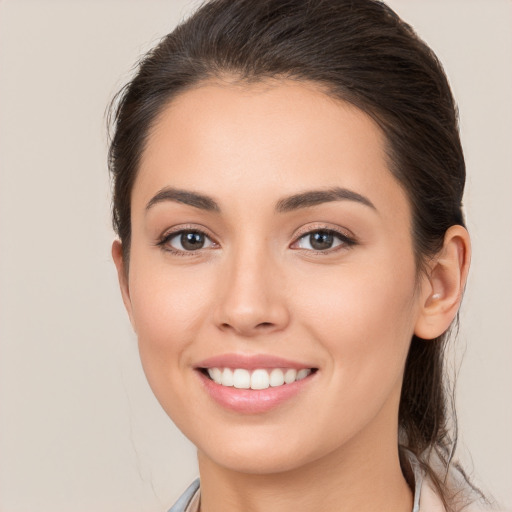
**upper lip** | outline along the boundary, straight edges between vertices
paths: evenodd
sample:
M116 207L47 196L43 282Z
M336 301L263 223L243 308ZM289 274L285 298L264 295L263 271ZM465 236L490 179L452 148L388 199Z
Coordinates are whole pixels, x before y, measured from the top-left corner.
M292 368L296 369L311 368L316 368L308 363L304 363L291 360L271 355L261 354L248 355L242 354L230 353L211 357L201 361L194 365L197 368L238 368L250 370L272 368Z

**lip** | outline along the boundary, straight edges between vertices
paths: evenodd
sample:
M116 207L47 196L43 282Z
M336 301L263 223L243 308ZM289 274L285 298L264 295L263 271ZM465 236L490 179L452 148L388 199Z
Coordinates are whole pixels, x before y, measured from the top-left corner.
M229 368L241 368L249 370L261 369L284 368L291 368L295 369L308 368L315 368L315 366L307 362L298 362L271 355L259 354L250 355L229 353L231 354L224 354L208 358L195 364L194 367L198 369L200 368L204 369L216 367Z
M206 359L194 365L196 372L206 392L212 400L223 408L241 414L249 415L265 413L279 407L307 389L315 379L318 372L314 372L302 380L276 387L272 387L262 390L240 389L219 385L204 374L201 370L214 367L229 368L243 368L249 370L279 368L292 368L296 369L309 368L318 369L314 365L289 360L274 356L264 355L225 354Z

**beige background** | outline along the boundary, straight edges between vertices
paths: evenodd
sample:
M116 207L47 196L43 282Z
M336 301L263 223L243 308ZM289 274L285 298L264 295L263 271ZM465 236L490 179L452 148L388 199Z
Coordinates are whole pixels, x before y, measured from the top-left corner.
M139 363L135 339L122 307L109 252L113 234L110 228L104 111L109 99L129 75L134 62L194 6L190 0L165 1L0 0L0 497L0 512L43 511L165 511L196 474L194 451L163 413L147 386ZM473 268L463 310L459 346L466 356L459 376L458 399L462 456L481 484L512 508L511 305L512 217L511 211L512 175L512 3L508 0L394 0L389 3L417 29L443 60L460 106L462 135L468 163L467 217L474 244Z

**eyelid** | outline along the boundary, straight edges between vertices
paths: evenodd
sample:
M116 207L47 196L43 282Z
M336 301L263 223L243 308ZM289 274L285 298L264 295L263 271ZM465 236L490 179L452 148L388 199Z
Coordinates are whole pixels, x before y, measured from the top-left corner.
M311 224L303 227L295 233L293 241L290 247L298 250L302 250L309 253L319 253L321 254L334 252L342 248L348 248L358 243L356 237L348 230L338 226L334 226L324 223L319 224ZM339 238L343 243L335 247L324 250L318 250L306 249L298 247L292 247L295 245L303 238L308 235L310 235L319 231L323 231L331 233Z
M320 231L327 231L332 232L355 242L357 240L355 235L349 230L345 228L327 223L314 223L301 227L293 236L294 240L298 239L305 235L315 232Z
M186 224L184 225L179 225L166 229L157 239L155 245L160 247L161 249L176 255L193 256L205 250L209 250L213 248L218 248L219 244L215 238L206 227L195 224ZM180 234L189 232L201 233L213 243L214 247L201 248L194 251L185 251L174 248L171 246L167 245L172 238Z
M335 252L337 249L350 247L358 243L356 237L348 230L339 226L333 226L327 223L319 223L317 224L310 224L302 227L293 235L293 241L290 245L291 248L305 251L309 253L328 253ZM155 245L160 247L164 250L173 254L191 256L196 255L202 251L220 247L220 245L216 240L215 235L211 234L210 230L204 226L196 224L183 224L166 229L158 238ZM201 248L194 251L185 251L178 249L166 245L172 238L184 232L194 232L199 233L205 236L213 243L214 247ZM339 238L343 243L331 248L324 250L316 250L293 247L304 237L319 231L325 231L331 233Z

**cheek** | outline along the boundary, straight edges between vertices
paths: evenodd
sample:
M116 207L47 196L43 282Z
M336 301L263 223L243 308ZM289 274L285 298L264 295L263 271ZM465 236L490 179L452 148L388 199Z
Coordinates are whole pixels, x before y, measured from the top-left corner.
M398 255L391 248L376 253L357 254L345 264L343 263L323 268L305 268L302 278L295 279L295 285L291 296L300 297L301 314L311 310L313 317L325 320L323 327L336 329L344 325L343 329L352 328L365 330L385 324L394 325L398 317L402 320L410 319L415 301L415 277L416 273L413 255Z
M335 398L340 406L339 400L347 400L346 407L353 410L362 402L368 404L375 402L376 408L393 389L400 385L403 369L414 327L416 302L414 284L415 270L413 261L398 266L392 257L384 265L340 266L331 273L317 276L308 294L304 294L304 287L295 289L296 304L303 327L311 333L312 338L319 340L327 356L333 387L346 391Z
M130 295L132 306L132 312L136 329L139 336L150 339L152 343L168 345L171 340L176 340L187 337L187 331L191 332L202 318L201 312L206 309L207 301L212 283L205 269L185 267L171 267L160 261L163 258L138 258L134 257L131 263L130 272Z
M179 373L175 370L183 370L191 364L190 350L207 318L210 298L214 284L211 277L204 270L181 267L170 269L168 265L146 258L139 259L135 256L131 262L130 296L132 307L132 317L137 335L141 360L148 382L159 399L168 394L169 382Z
M345 277L339 287L334 286L317 296L315 303L308 301L305 313L309 310L312 318L318 318L318 336L334 343L332 348L335 353L337 347L344 347L359 352L366 347L385 348L386 344L399 344L412 329L412 310L414 306L414 289L407 283L401 283L400 278L390 279L388 275L377 278L352 274Z
M168 415L182 431L189 432L190 425L203 420L194 417L198 412L190 407L190 390L194 385L193 379L194 373L189 370L193 360L192 355L197 338L203 327L210 308L208 302L210 281L207 276L198 275L197 269L193 277L188 270L180 269L170 270L167 265L161 265L155 264L134 265L134 278L131 285L132 316L137 334L140 359L148 383L157 399Z

